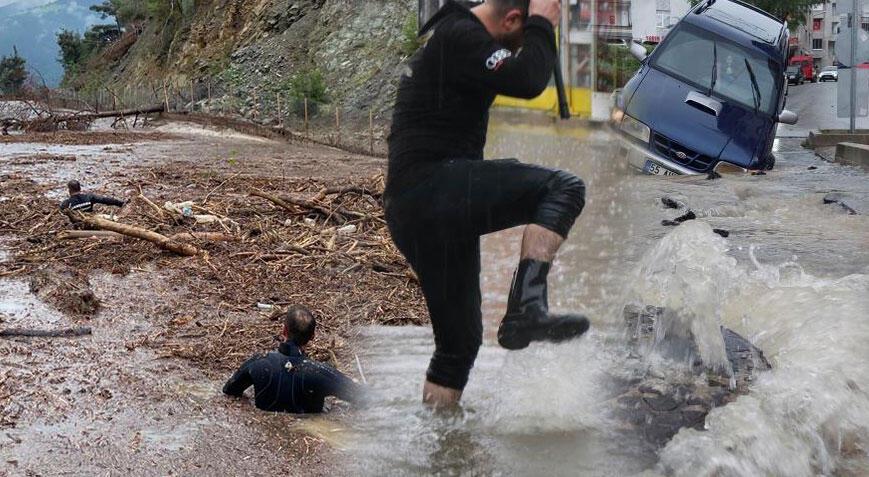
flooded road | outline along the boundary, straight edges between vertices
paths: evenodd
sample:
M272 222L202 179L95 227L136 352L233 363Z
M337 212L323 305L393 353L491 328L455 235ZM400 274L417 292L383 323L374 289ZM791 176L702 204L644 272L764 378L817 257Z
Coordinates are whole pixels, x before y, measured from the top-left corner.
M464 397L461 416L433 416L420 405L420 387L433 346L428 328L367 328L361 358L375 401L348 429L347 465L363 475L864 475L869 474L869 235L868 215L851 215L837 204L823 204L828 192L840 192L860 211L869 200L869 182L860 170L827 163L800 148L796 139L777 140L777 168L766 175L706 180L704 176L667 179L638 175L613 159L607 131L559 126L523 126L501 123L491 127L487 157L512 157L572 171L586 180L588 204L556 262L550 281L550 303L554 310L584 310L592 319L592 331L580 340L562 345L534 345L525 351L507 353L494 340L518 254L521 230L514 229L483 238L483 311L486 337ZM704 430L684 429L662 447L651 443L613 411L619 383L636 375L683 376L685 365L650 354L637 363L628 349L622 309L628 304L661 306L673 311L694 336L705 364L727 366L719 326L732 328L763 350L774 369L757 375L748 394L708 413ZM699 217L674 228L661 225L686 211L665 209L660 200L664 195L682 203ZM729 231L727 239L713 232L713 228Z

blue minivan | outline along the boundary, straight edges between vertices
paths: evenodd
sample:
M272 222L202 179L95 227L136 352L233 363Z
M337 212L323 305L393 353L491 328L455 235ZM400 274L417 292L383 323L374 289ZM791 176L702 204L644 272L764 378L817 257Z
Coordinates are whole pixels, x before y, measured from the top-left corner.
M771 169L774 163L772 147L778 123L796 124L797 114L784 109L787 84L785 73L789 32L786 23L752 5L732 0L704 0L690 11L668 34L663 42L647 57L645 49L639 44L631 43L631 53L643 62L641 67L615 98L611 121L622 137L621 151L633 165L650 174L672 175Z

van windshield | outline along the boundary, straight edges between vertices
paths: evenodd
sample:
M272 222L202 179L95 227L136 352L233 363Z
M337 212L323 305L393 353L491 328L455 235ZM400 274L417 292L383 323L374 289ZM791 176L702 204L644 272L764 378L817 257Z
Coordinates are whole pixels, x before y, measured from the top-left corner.
M713 96L753 109L759 104L758 110L774 116L777 105L777 65L769 59L711 33L683 23L668 35L667 41L661 46L652 63L653 67L682 80L699 89L703 94L711 92Z

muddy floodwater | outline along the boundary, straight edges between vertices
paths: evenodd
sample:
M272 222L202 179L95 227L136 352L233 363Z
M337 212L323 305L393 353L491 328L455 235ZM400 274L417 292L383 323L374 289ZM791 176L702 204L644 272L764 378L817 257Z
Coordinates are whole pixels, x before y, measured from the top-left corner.
M824 162L800 147L797 139L776 140L777 168L767 174L707 180L705 176L665 179L636 174L613 157L611 136L604 130L545 125L525 126L499 122L491 127L487 157L512 157L572 171L587 181L587 206L557 260L551 279L550 303L555 310L583 310L592 318L592 331L578 341L560 345L532 345L528 350L508 353L498 347L493 336L503 312L521 237L516 229L483 238L483 290L486 337L464 397L460 415L434 416L420 405L421 382L433 347L429 328L366 328L361 359L375 402L348 426L347 466L364 475L788 475L869 475L869 218L865 213L869 195L867 176L860 170ZM626 304L663 306L675 312L694 335L705 363L724 362L721 324L739 333L763 350L773 369L756 375L747 394L709 412L702 430L684 429L663 445L651 443L612 410L619 383L637 374L667 377L685 373L685 364L652 355L630 362L622 310ZM854 215L837 204L824 204L823 197L831 191L842 193L860 214ZM660 221L677 217L690 208L698 218L675 227L663 227ZM666 209L660 199L665 196L685 205L681 210ZM726 239L712 229L730 232Z
M86 323L94 336L73 340L0 339L0 475L275 475L502 475L869 476L869 181L863 171L826 162L800 147L798 138L776 140L777 169L761 176L658 178L636 174L615 157L613 139L607 129L549 122L521 123L494 121L490 133L487 157L513 157L574 172L587 182L587 205L550 273L550 305L555 310L584 311L592 320L592 330L579 340L560 345L539 344L518 352L506 352L494 342L520 245L520 228L484 237L482 289L485 339L458 414L434 415L420 404L421 383L434 345L429 327L365 326L353 345L371 394L367 408L307 419L257 412L248 402L223 398L220 389L228 371L209 369L143 346L165 328L173 311L194 307L221 313L220 304L188 299L190 290L166 280L165 271L153 265L133 266L127 274L92 273L88 280L104 305L101 312L85 322L67 316L36 298L25 278L0 278L0 316L4 327L54 328ZM89 187L120 190L154 175L150 168L169 163L199 173L206 156L209 170L229 176L254 174L343 177L382 171L383 160L348 155L332 149L288 144L178 124L157 128L170 139L90 145L0 144L0 172L27 175L43 185L50 199L62 198L64 181L85 176ZM728 367L720 326L737 332L763 351L773 369L753 374L746 393L711 411L700 424L662 440L649 439L652 422L629 423L618 409L618 398L630 384L645 379L702 384L689 363L652 350L639 354L630 346L623 311L627 305L663 307L676 317L675 327L691 333L703 363L720 370ZM697 218L675 226L661 225L691 210ZM76 156L76 161L34 159L35 154ZM241 320L257 313L246 309L226 316ZM837 202L824 204L829 193L837 194ZM681 208L665 208L664 196ZM0 242L0 261L9 256ZM202 337L198 331L177 339Z

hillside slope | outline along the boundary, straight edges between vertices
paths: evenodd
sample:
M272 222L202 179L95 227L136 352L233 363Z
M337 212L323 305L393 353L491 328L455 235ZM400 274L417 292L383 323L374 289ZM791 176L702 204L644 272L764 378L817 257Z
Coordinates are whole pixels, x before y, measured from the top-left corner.
M164 21L149 20L138 37L123 39L91 62L83 75L70 83L80 90L98 90L106 84L154 91L167 82L183 93L195 85L197 101L204 97L206 86L213 100L202 108L229 108L244 116L256 115L259 120L274 114L279 92L288 102L297 89L292 78L308 79L315 74L326 88L325 108L337 107L361 118L371 112L380 116L391 106L398 77L398 66L408 53L407 43L415 30L416 1L411 0L203 0L180 3L190 5L182 13Z

